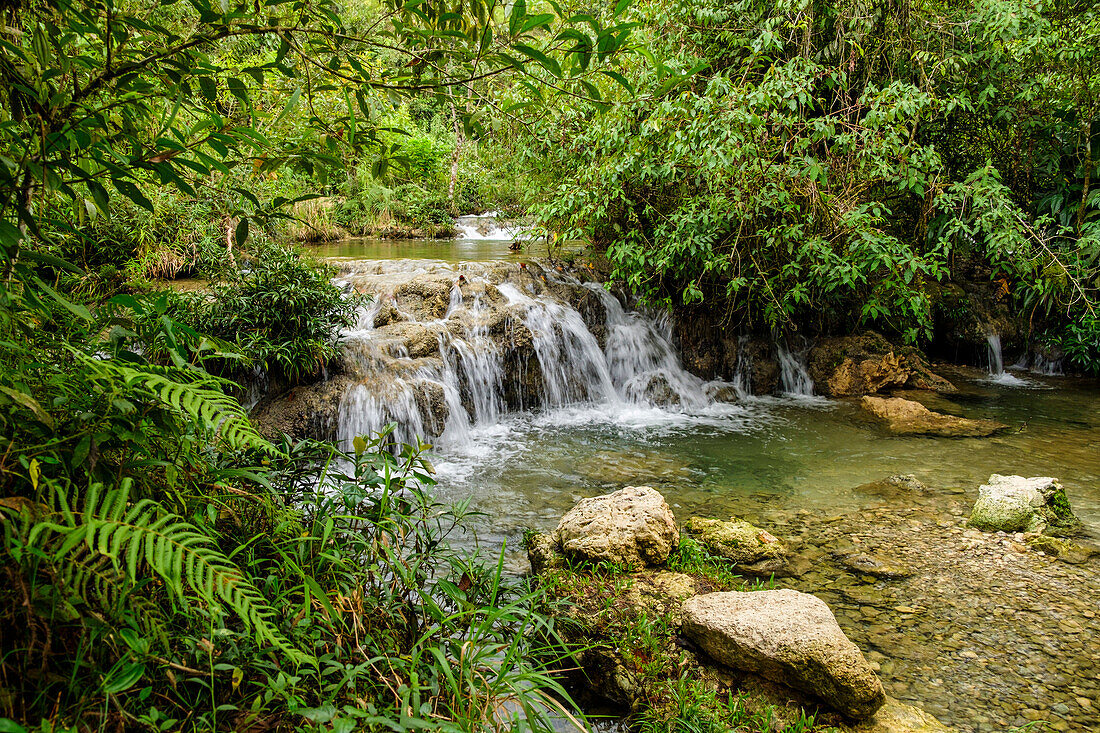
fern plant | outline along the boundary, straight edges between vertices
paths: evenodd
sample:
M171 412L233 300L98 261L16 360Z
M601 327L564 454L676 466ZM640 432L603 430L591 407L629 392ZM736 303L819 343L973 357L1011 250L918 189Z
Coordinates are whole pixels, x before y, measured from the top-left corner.
M210 536L178 515L166 511L152 499L131 500L132 479L126 478L113 488L94 483L78 501L72 488L51 487L49 513L41 518L25 504L19 514L19 529L6 541L16 561L31 556L45 557L55 569L64 593L75 603L91 602L103 608L118 607L121 597L134 590L151 573L159 578L161 586L178 604L186 605L196 600L213 607L222 606L235 615L260 641L272 645L298 664L315 662L312 656L294 647L276 625L276 613L246 575L222 553Z

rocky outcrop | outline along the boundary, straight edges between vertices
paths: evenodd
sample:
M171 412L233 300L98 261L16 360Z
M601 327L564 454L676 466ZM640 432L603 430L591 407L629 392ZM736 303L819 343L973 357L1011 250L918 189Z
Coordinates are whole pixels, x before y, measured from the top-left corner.
M969 519L970 526L989 531L1017 532L1021 531L1064 535L1079 530L1080 522L1072 512L1064 489L1057 479L1048 477L1035 477L1027 478L1015 475L1007 476L992 474L986 484L979 487L979 495Z
M868 332L860 335L819 339L808 352L807 368L818 393L828 396L861 396L903 387L911 387L944 391L954 391L953 385L947 380L933 373L915 349L895 347L879 334Z
M819 697L832 707L857 720L872 716L886 701L881 683L857 647L846 637L826 604L814 596L787 589L770 591L712 593L691 598L684 603L682 633L701 647L710 657L729 667L753 672Z
M259 403L250 414L250 420L265 437L276 440L285 434L296 440L307 438L335 439L339 405L344 394L355 385L354 381L345 376L338 376L329 380L310 385L300 386L281 394L266 398Z
M635 568L662 565L678 543L678 533L674 516L661 494L649 487L630 487L605 495L581 500L563 516L552 536L565 555L593 562L605 562Z
M873 416L883 421L887 430L896 435L922 435L944 437L986 437L1009 426L994 421L964 418L931 411L920 403L902 398L886 398L871 396L864 396L861 401L862 407Z
M685 530L696 539L713 555L727 559L737 571L746 574L766 577L783 571L788 564L789 551L785 544L768 532L746 521L736 518L726 521L693 517L685 523Z

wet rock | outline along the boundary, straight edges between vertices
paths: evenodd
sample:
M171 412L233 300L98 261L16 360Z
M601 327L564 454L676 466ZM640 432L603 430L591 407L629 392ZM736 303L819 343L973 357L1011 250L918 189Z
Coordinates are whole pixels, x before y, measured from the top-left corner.
M854 572L885 579L902 579L912 575L913 571L910 567L899 561L868 553L852 553L850 554L842 554L836 557L837 562L844 567Z
M426 379L422 379L415 382L415 398L424 428L429 436L437 436L443 433L450 410L446 401L445 388L438 382Z
M665 407L679 405L681 401L681 397L672 386L667 376L663 374L650 374L646 379L645 383L638 388L639 395L647 403Z
M917 479L914 474L902 474L887 477L881 480L867 483L856 487L856 491L877 496L892 498L922 494L928 490L927 486Z
M741 398L739 391L732 385L727 383L718 383L707 385L707 395L716 402L727 403L737 403Z
M250 419L260 433L271 439L277 439L285 434L296 440L307 438L330 439L336 438L336 428L339 405L344 393L355 384L347 376L337 376L332 379L309 385L298 386L282 394L270 396L261 401L250 415Z
M987 483L979 487L979 496L973 508L969 521L970 526L989 531L1017 532L1022 531L1052 534L1066 534L1080 529L1080 522L1072 513L1064 489L1056 478L1044 477L1004 476L993 473Z
M451 289L454 283L450 276L421 276L398 285L394 290L393 295L398 307L419 321L443 319L448 309Z
M1026 544L1033 550L1055 557L1064 562L1077 565L1084 564L1095 558L1100 557L1100 547L1097 543L1086 541L1075 542L1061 538L1044 535L1036 535L1026 540Z
M440 350L439 334L438 330L421 323L406 321L398 321L379 328L377 339L392 339L401 345L409 357L420 358L438 355Z
M894 698L888 696L884 705L869 719L851 726L849 730L853 733L952 733L952 729L945 726L930 714L916 707L905 704Z
M789 550L786 545L772 534L741 519L733 518L729 522L692 516L685 525L685 530L694 537L712 554L729 560L738 571L751 575L766 576L783 571L788 563Z
M625 488L610 494L582 500L563 516L553 535L566 555L594 562L607 562L636 568L661 565L678 543L678 534L673 514L661 494L647 486Z
M788 589L769 591L713 593L694 597L684 602L682 634L696 643L710 656L726 666L753 672L816 696L851 718L862 719L872 715L885 703L885 694L878 678L858 649L843 633L828 606L815 596Z
M861 401L862 407L874 416L885 422L888 431L897 435L926 435L944 437L986 437L1009 426L990 420L981 420L965 418L934 412L917 402L900 398L886 398L870 396L864 396Z
M915 349L898 349L877 333L868 332L858 335L820 339L810 350L807 361L808 371L819 393L829 396L859 396L905 386L924 386L937 389L954 389L948 381L932 373Z

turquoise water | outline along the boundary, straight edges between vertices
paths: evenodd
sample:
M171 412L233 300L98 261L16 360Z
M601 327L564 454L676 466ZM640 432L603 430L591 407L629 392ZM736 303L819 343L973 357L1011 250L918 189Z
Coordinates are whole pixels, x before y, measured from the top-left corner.
M992 384L977 370L955 370L949 374L960 388L957 394L906 393L929 407L969 417L993 418L1011 426L1009 431L989 438L955 439L891 436L867 419L855 400L760 398L689 415L639 407L617 410L589 406L508 417L500 424L481 429L467 447L436 456L441 492L450 499L472 497L474 506L488 514L483 530L514 545L524 528L549 529L576 500L629 485L650 484L664 493L677 514L750 515L772 508L855 509L872 502L854 487L894 474L912 473L932 488L975 495L991 473L1055 476L1063 481L1074 509L1091 533L1100 536L1100 388L1095 381L1027 375L1028 388Z

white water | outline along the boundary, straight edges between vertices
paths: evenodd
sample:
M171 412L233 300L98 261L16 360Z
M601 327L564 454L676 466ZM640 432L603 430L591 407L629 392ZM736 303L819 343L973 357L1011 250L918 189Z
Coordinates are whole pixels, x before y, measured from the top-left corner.
M1018 387L1029 387L1035 385L1030 381L1005 371L1000 338L998 334L990 332L987 336L987 351L989 367L990 382L1003 386Z
M507 436L543 426L608 424L622 430L655 430L725 421L745 408L715 400L728 386L743 394L747 384L707 383L685 370L675 349L668 315L628 310L600 284L584 283L552 270L510 263L457 264L396 262L363 264L343 281L373 295L374 301L363 309L357 327L343 334L343 359L360 382L345 394L339 406L338 437L347 446L354 436L379 430L388 423L396 421L395 439L406 442L423 435L449 455L472 457L516 443ZM533 397L524 396L521 413L510 413L505 394L510 385L521 384L534 373L540 374ZM517 328L529 334L533 356L526 365L504 364ZM565 292L577 299L596 297L604 313L603 324L588 324L580 311L561 297ZM442 290L447 296L435 319L423 313L423 302L409 299L408 293L432 295ZM416 333L439 342L428 357L413 358L409 348L425 350Z
M500 221L498 212L487 212L480 215L466 215L455 218L455 227L457 231L457 239L464 240L514 240L521 233L521 228L504 224Z
M778 360L780 368L780 391L787 395L804 397L813 395L813 382L808 373L804 360L804 355L790 352L781 342L777 342L776 347Z

